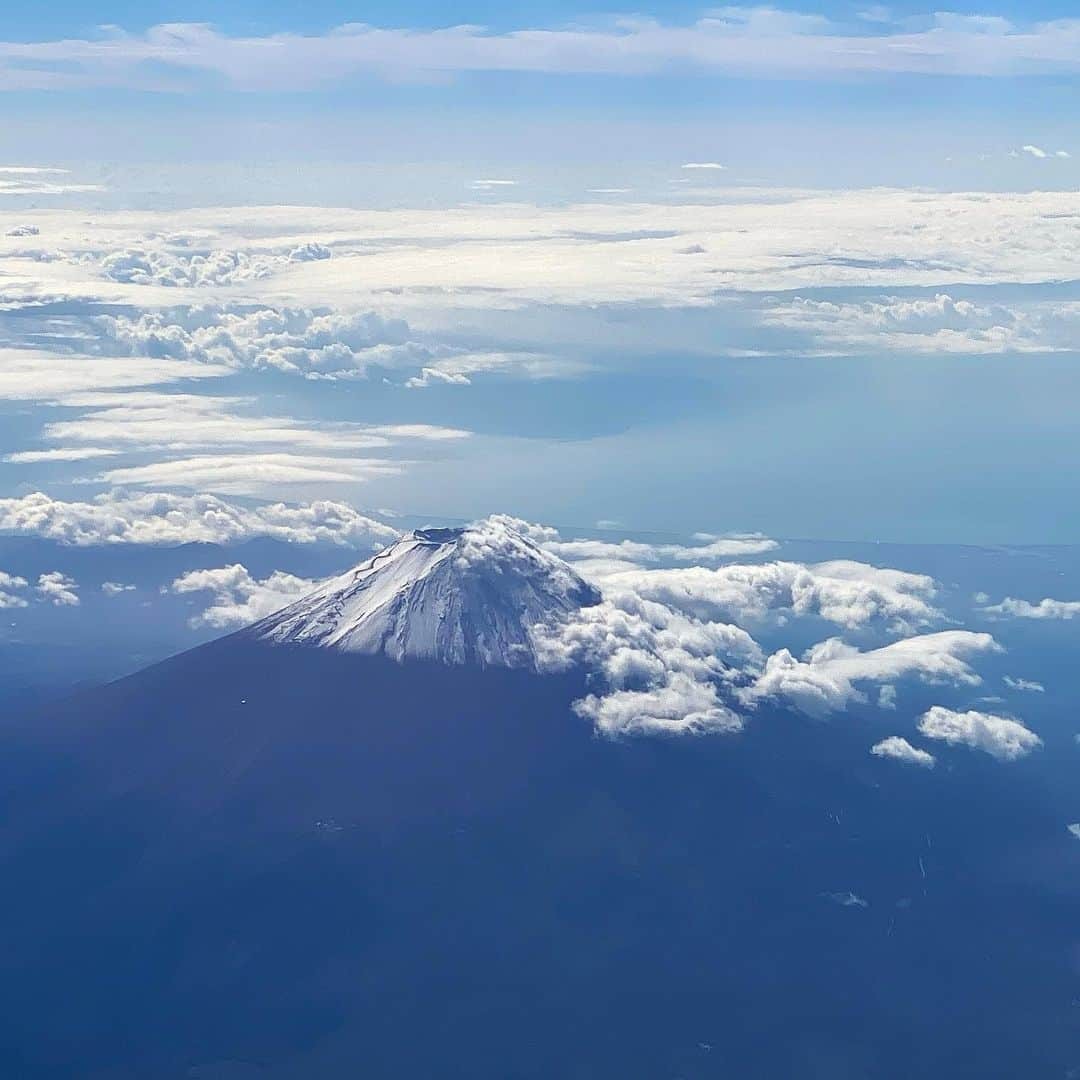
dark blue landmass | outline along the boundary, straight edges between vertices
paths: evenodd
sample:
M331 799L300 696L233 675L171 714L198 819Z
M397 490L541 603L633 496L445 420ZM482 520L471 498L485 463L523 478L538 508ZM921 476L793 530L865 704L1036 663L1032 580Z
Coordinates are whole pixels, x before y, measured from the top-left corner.
M766 709L738 737L601 738L569 709L585 678L454 668L257 644L238 634L49 707L7 714L0 770L2 909L0 932L0 1075L22 1080L232 1078L760 1078L1063 1077L1080 1062L1078 991L1080 944L1080 843L1064 827L1080 818L1073 761L1063 758L1065 734L1028 759L1006 765L967 749L945 754L934 771L909 768L868 755L873 740L906 729L897 716L869 711L825 724Z

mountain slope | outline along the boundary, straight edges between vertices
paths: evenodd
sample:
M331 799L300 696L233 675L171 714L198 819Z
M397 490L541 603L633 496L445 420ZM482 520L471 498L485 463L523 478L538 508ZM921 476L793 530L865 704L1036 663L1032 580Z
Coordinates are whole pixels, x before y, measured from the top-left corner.
M395 660L416 659L482 666L537 667L531 632L536 625L550 622L600 600L600 595L567 564L498 522L489 521L466 529L419 529L369 560L259 623L246 632L252 639L327 647L346 652L383 654Z

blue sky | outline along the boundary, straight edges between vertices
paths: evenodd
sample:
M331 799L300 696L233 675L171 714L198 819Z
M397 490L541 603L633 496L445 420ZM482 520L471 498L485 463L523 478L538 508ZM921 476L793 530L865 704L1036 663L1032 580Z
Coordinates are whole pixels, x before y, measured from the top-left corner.
M534 201L573 198L583 187L622 186L683 160L720 159L730 168L726 180L753 185L834 186L904 185L1005 190L1075 187L1077 162L1039 161L1017 151L1025 144L1072 152L1078 88L1076 26L1049 27L1046 21L1069 18L1068 5L951 5L949 16L911 5L803 5L793 9L724 8L710 16L705 8L663 4L628 17L620 5L446 8L438 5L268 5L64 7L15 12L0 35L0 81L7 105L0 154L9 161L44 161L106 172L155 164L188 167L182 179L138 176L126 185L128 202L177 189L190 200L348 201L351 185L319 168L344 163L368 168L357 197L371 201L456 200L464 171L513 168L530 172ZM342 33L336 28L360 21L389 37ZM481 28L463 36L445 32L464 23ZM192 166L221 170L216 176L192 176ZM542 42L519 32L549 30Z
M91 6L76 0L61 0L45 12L26 6L13 9L5 19L5 33L16 40L87 33L104 24L115 24L137 31L160 22L210 22L233 34L282 31L318 32L347 21L436 27L459 23L481 23L496 29L522 25L548 25L600 14L623 14L646 9L609 0L582 5L568 2L515 4L474 3L450 8L430 0L423 2L371 3L360 6L347 2L311 2L300 5L283 0L261 2L203 3L116 2ZM1045 20L1070 17L1076 10L1067 0L1042 0L1038 5L974 0L954 0L940 9L970 15L990 15L1019 20ZM792 11L821 14L840 20L887 8L892 17L901 18L926 15L928 5L916 3L825 3L809 1L789 6ZM702 6L688 3L659 3L648 6L648 13L674 20L695 18L702 10Z

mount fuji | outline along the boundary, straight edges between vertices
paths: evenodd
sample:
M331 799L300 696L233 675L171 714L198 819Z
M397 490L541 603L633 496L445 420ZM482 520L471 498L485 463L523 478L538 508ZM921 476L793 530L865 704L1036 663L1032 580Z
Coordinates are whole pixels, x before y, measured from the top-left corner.
M443 663L538 668L532 632L536 626L547 625L582 607L600 603L599 591L580 577L566 562L546 552L498 521L487 521L482 528L416 530L375 557L252 627L246 634L254 639L283 644L317 645L346 652L384 655L396 660L417 659Z
M421 530L256 625L34 714L6 716L0 768L0 864L5 884L0 934L0 1075L29 1080L368 1080L733 1077L883 1080L1064 1075L1075 1063L1076 901L1080 880L1056 798L1026 761L1004 770L985 754L959 758L946 770L884 768L866 752L872 733L861 723L820 724L763 705L741 735L606 738L572 709L591 679L580 667L545 674L534 633L599 602L599 593L568 566L508 527L491 523L466 530Z

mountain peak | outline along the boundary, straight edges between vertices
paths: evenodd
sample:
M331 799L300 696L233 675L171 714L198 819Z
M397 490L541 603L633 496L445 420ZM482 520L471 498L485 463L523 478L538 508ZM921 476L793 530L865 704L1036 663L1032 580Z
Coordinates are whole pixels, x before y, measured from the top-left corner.
M537 668L532 630L539 624L549 625L582 607L597 604L601 595L564 561L542 549L495 517L464 528L416 529L370 559L252 627L248 633L264 641L320 646L346 652L382 654L396 660L423 659L452 664Z

